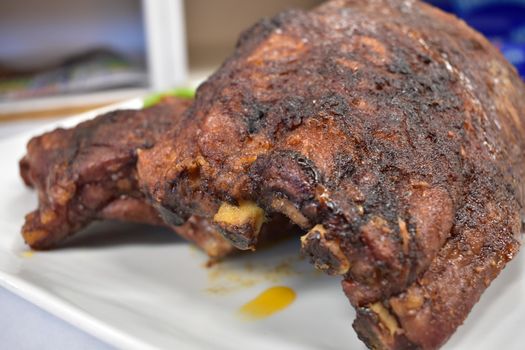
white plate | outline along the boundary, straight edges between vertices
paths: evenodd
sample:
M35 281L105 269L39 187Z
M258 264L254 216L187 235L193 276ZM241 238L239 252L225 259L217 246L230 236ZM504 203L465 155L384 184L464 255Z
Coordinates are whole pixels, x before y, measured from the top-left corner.
M310 264L298 257L298 241L291 241L251 254L246 254L210 268L205 268L206 256L169 232L144 226L112 223L96 224L72 239L62 249L46 252L28 253L19 233L25 214L36 207L36 194L23 186L18 174L18 161L25 151L25 145L30 135L22 135L0 142L2 169L0 175L0 284L45 309L118 348L135 349L364 349L351 327L354 313L342 291L338 279L314 271ZM465 323L446 345L444 349L493 349L503 346L507 349L524 349L525 335L521 330L525 324L525 258L523 253L509 265L483 296ZM270 286L288 286L297 293L297 298L288 308L268 318L256 321L246 321L237 313L241 306ZM60 125L70 126L99 114L100 110L62 121ZM137 98L117 107L138 108L142 103ZM49 131L59 124L45 128Z

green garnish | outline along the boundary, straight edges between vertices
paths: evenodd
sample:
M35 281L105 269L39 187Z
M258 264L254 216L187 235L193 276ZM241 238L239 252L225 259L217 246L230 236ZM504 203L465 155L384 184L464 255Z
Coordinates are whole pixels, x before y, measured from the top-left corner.
M155 105L161 101L164 97L172 96L182 98L190 99L194 98L195 94L195 90L190 88L175 88L175 89L163 92L150 95L144 98L143 104L143 108L147 108Z

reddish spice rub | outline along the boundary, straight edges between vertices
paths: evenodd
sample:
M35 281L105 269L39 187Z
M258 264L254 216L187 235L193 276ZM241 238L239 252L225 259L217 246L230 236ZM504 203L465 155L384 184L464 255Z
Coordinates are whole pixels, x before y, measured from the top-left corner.
M121 110L105 114L70 129L57 129L30 140L26 156L20 162L21 175L27 185L33 187L38 191L39 205L37 210L28 214L22 232L27 243L34 249L50 249L94 220L112 219L158 225L165 225L157 212L148 202L139 189L136 170L137 150L151 148L165 131L177 127L183 113L191 103L191 99L167 98L157 105L143 110ZM182 227L172 227L178 234L196 243L212 257L220 257L232 251L232 246L218 234L208 221L193 215Z
M466 317L479 296L518 250L524 194L525 152L525 88L515 70L485 38L454 17L418 1L374 0L330 1L311 11L288 11L263 20L242 34L233 55L198 90L195 103L185 114L180 127L166 134L154 147L139 154L138 173L142 188L171 223L180 224L193 214L208 218L240 249L254 249L259 237L261 211L268 217L278 212L306 230L302 249L317 267L331 274L342 274L345 293L358 312L355 328L368 346L379 349L414 348L433 349L442 345ZM228 212L243 212L234 221Z

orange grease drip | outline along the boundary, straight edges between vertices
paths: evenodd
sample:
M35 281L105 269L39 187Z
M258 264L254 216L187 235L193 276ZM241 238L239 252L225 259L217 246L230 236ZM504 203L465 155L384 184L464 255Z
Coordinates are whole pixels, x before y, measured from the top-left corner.
M245 319L252 320L262 319L270 316L277 312L281 311L293 303L296 298L296 294L294 290L288 287L282 286L277 286L275 287L271 287L264 291L255 298L244 305L240 308L239 312Z

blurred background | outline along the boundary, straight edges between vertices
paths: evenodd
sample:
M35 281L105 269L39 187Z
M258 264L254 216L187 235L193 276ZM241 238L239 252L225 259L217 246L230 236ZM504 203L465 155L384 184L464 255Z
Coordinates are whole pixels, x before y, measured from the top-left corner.
M88 0L1 0L0 5L0 120L15 120L40 116L70 115L79 111L156 91L161 91L176 86L195 86L208 76L230 53L240 32L260 18L291 7L310 8L323 1L317 0L276 0L254 1L232 0ZM489 37L503 52L510 61L525 75L525 0L428 0L433 4L455 13Z

